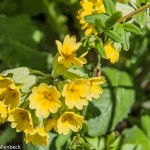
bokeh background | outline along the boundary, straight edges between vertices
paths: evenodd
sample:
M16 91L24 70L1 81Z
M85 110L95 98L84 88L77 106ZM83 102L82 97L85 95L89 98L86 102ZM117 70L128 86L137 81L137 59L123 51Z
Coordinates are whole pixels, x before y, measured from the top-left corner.
M65 34L76 35L79 41L84 35L84 31L81 31L80 25L76 17L77 16L77 12L80 8L79 0L0 0L0 72L9 69L17 67L24 66L40 70L46 73L50 73L52 68L51 64L54 56L57 51L55 41L56 39L63 40ZM94 137L105 135L114 127L118 133L127 128L130 128L124 136L137 133L140 129L145 134L146 130L141 127L140 117L146 114L149 118L150 110L150 36L150 30L145 27L141 35L136 36L132 35L130 42L131 46L129 52L121 51L119 62L113 65L108 62L110 61L102 60L102 74L105 75L108 82L104 89L104 94L101 98L103 103L91 103L88 109L87 118L89 125L89 130L87 136ZM0 125L0 144L7 145L12 144L16 145L18 144L22 145L23 137L22 133L17 133L6 123ZM51 150L55 150L65 149L68 145L67 140L61 145L57 144L60 142L54 133ZM87 57L88 61L87 69L95 60L95 52L90 52ZM141 141L137 141L136 136L134 137L126 138L125 144L131 141L141 145ZM149 142L144 143L144 148L148 148ZM27 144L23 149L28 149ZM139 129L135 129L135 125L139 127ZM129 108L123 112L125 107ZM119 94L120 99L116 99ZM110 111L107 109L111 106ZM100 121L98 123L98 116ZM108 128L108 121L110 126ZM100 129L99 133L96 132ZM109 118L109 121L106 119ZM118 115L118 117L114 117ZM149 130L149 138L150 134Z

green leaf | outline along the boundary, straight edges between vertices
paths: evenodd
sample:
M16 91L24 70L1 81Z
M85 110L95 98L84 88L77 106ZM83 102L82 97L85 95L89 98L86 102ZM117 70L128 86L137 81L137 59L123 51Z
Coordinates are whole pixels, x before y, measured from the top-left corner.
M87 23L94 24L95 24L95 20L98 19L103 20L104 23L105 21L108 17L107 15L103 14L92 14L94 15L85 16L84 19L85 19Z
M108 14L108 15L112 16L111 15L116 12L116 5L114 0L104 0L104 4L106 11Z
M41 146L33 145L32 143L26 144L24 142L23 147L24 149L27 150L47 150L48 148L48 146Z
M114 25L122 16L122 12L118 11L119 12L116 12L109 17L106 21L105 23L106 29L108 29L114 26Z
M121 150L143 150L142 146L140 145L136 146L136 144L124 144L121 148Z
M103 74L106 78L107 82L107 86L105 86L103 94L101 95L99 99L95 100L94 99L90 105L89 104L88 110L89 114L86 114L92 117L88 120L89 130L88 134L91 136L98 136L106 134L108 131L112 131L120 121L121 121L128 116L128 114L131 110L131 108L135 100L135 93L132 81L129 75L125 72L120 71L115 69L109 68L105 68L101 69L103 70Z
M92 145L94 149L98 149L99 140L98 137L90 138L92 137L85 137L85 140Z
M120 37L116 32L115 32L111 30L107 30L106 32L105 30L105 34L114 41L118 43L121 43L122 41L121 35Z
M102 40L99 38L97 38L95 47L97 52L102 58L106 58L106 54L105 51Z
M53 65L54 74L55 76L62 75L67 71L67 69L63 64L59 64L58 61L59 53L57 53L54 58L53 60L52 67Z
M26 92L35 84L37 80L35 79L37 79L36 76L32 75L30 75L30 71L29 68L25 67L22 67L18 68L7 70L2 73L4 76L11 76L15 82L19 84L23 84L21 88L22 92Z
M15 129L12 129L10 125L8 126L7 126L5 130L1 133L0 140L0 145L6 145L16 138L17 133L16 133Z
M137 34L141 34L141 30L135 25L132 23L128 23L124 24L124 28L126 31L139 35Z
M72 134L68 134L66 135L59 135L56 140L55 143L56 145L56 149L58 150L62 150L64 145L66 144L69 139L71 135ZM71 132L70 131L70 133L71 133Z
M80 78L88 78L88 75L84 73L78 69L74 69L70 68L70 69L66 71L62 74L65 79L69 79Z
M126 144L132 144L141 145L143 149L144 150L149 150L150 148L150 141L141 129L136 126L135 126L130 129L123 130L125 131L123 132L124 138L123 143Z
M147 15L146 12L142 11L144 12L142 12L138 14L134 17L136 22L139 24L141 28L145 27L148 21L147 19Z
M115 138L115 133L113 132L107 136L107 141L106 139L107 148L109 146L114 142Z
M122 41L123 39L122 45L124 50L128 51L130 47L130 43L129 39L130 41L130 37L129 33L124 30L123 29L122 36Z
M126 4L118 3L116 3L116 9L117 11L121 11L123 16L125 16L134 11L135 9L132 7Z
M118 36L119 34L122 38L122 44L121 42L124 51L125 49L126 51L129 50L130 46L130 40L129 42L130 37L130 33L129 33L126 31L124 29L122 25L123 24L118 23L116 24L115 24L114 28L114 32L118 33Z
M141 118L141 123L142 129L143 129L145 133L149 138L150 140L150 116L148 115L143 115Z
M95 22L95 26L98 33L100 34L104 31L105 27L105 22L104 21L100 19L96 19Z

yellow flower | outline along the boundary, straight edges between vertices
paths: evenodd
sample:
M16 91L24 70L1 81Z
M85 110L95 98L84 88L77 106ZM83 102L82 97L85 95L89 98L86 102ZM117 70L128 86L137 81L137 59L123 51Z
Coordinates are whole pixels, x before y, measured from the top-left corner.
M33 88L32 93L29 97L29 101L30 101L29 107L32 109L36 109L36 116L38 117L42 117L46 118L48 117L50 113L56 113L61 106L62 105L60 99L59 101L60 95L61 94L57 91L56 87L52 86L48 86L47 84L43 83L42 83L38 86Z
M96 98L95 99L99 98L99 95L103 93L103 89L98 85L105 83L105 78L102 76L98 77L94 77L89 79L88 80L90 87L90 93L88 97L89 100L92 100L92 98Z
M2 100L4 105L9 107L7 108L11 110L16 108L19 104L21 97L21 96L20 92L18 88L13 81L7 78L5 78L1 77L0 80L0 100Z
M30 112L26 110L21 108L17 108L17 109L11 112L8 118L8 121L12 122L11 125L12 128L16 128L16 130L17 132L24 131L24 132L29 131L32 129L33 125L31 114Z
M105 44L104 47L106 54L106 59L110 59L110 62L114 64L114 63L118 61L119 57L119 53L117 49L115 48L113 44Z
M2 101L0 101L0 122L2 122L6 121L7 115L8 114L8 110L6 106L4 106Z
M45 124L44 127L46 132L47 130L47 132L50 131L53 127L55 131L58 132L57 124L58 118L54 118L52 119L48 119Z
M94 26L94 25L87 23L84 18L86 16L98 13L104 13L106 12L104 7L103 0L82 0L80 3L80 4L82 8L78 11L78 15L77 18L78 18L81 25L82 25L81 29L84 30L85 30L85 35L88 35L92 33L95 34L97 34L97 32Z
M84 57L87 53L82 54L81 56L77 58L75 53L82 44L81 42L76 43L76 39L75 36L70 37L69 35L66 35L64 39L63 45L60 41L56 40L57 47L60 55L58 58L58 62L61 64L64 64L65 67L68 68L72 66L72 64L74 64L80 67L82 67L84 63L85 65L87 62L85 58Z
M76 132L80 129L82 128L82 123L83 125L84 120L83 116L78 115L72 112L65 112L58 120L57 125L58 129L58 133L60 134L64 133L62 134L67 135L69 132L71 130L75 132Z
M51 137L47 134L49 133L46 133L44 129L39 127L38 127L34 129L30 132L28 132L26 133L25 142L27 143L31 142L35 145L48 145L48 138L49 138Z
M74 107L75 107L81 110L82 108L83 110L83 106L88 105L88 101L86 97L90 94L89 85L86 83L87 82L81 79L75 79L75 80L69 83L65 84L62 92L62 96L65 97L65 102L66 106L67 106L72 109Z

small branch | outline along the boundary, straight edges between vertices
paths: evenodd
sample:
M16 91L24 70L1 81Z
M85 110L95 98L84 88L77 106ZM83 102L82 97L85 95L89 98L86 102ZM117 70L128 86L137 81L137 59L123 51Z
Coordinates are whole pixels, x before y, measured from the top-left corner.
M141 12L149 8L150 8L150 3L148 3L148 4L141 7L136 10L121 18L116 22L121 23L127 20L128 19L132 18L135 14L136 15Z

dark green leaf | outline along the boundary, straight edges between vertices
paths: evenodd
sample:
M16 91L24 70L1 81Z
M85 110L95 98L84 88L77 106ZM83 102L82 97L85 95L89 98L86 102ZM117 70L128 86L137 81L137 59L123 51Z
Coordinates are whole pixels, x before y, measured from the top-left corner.
M111 15L116 12L116 5L114 0L104 0L104 4L106 11L108 14L108 15L112 16Z
M7 126L7 128L1 133L0 140L0 145L6 145L14 139L15 139L17 133L16 133L15 129L13 129L9 126L11 125Z
M122 17L122 12L118 11L119 12L116 12L109 17L106 21L105 23L106 29L113 27L116 22Z
M104 21L100 19L96 19L95 22L95 26L98 33L100 34L104 31L105 27L105 22Z
M132 23L127 23L125 24L124 25L124 29L129 32L136 34L141 34L141 30L135 25Z
M118 43L121 43L122 41L121 35L120 37L116 32L115 32L111 30L107 30L106 32L105 30L105 34L114 41Z
M97 38L96 42L96 46L95 47L97 52L102 58L106 58L106 54L105 51L102 40L99 38Z
M93 101L90 105L88 109L89 114L86 114L93 117L88 120L89 128L89 132L88 132L90 136L95 136L104 135L106 132L111 131L115 128L118 123L128 116L128 114L131 110L131 108L135 100L135 93L132 81L130 77L126 72L122 72L115 69L107 68L103 68L103 73L106 78L108 87L104 88L104 92L100 97L99 99Z
M103 14L92 14L94 15L85 16L85 18L83 18L87 21L86 22L91 24L95 24L95 20L98 19L104 20L102 21L105 22L105 20L109 17L107 15Z

